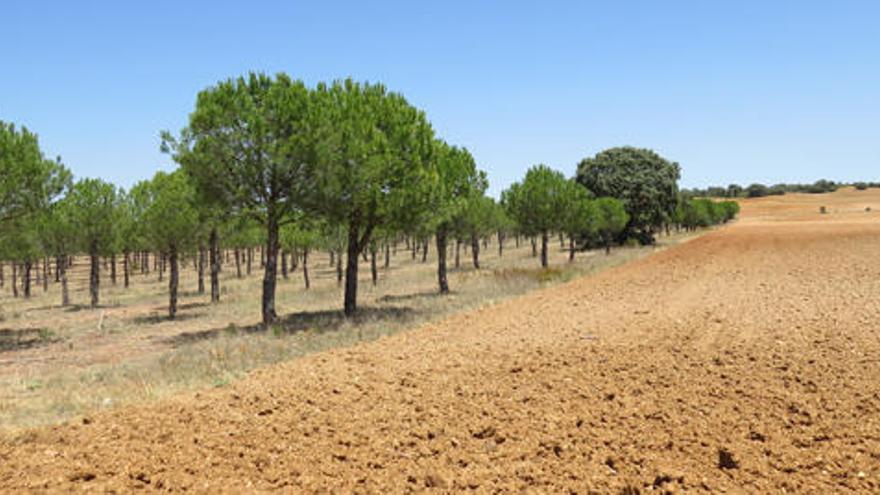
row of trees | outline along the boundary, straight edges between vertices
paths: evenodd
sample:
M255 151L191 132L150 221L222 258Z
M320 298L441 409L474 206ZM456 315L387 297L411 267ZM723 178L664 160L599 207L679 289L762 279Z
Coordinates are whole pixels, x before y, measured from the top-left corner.
M735 218L740 209L739 204L734 201L714 201L710 199L702 198L688 198L681 196L675 212L675 222L677 226L690 231L705 227L726 223Z
M748 198L781 195L788 193L806 193L817 194L833 192L841 187L849 185L859 190L864 190L870 188L880 188L880 182L856 182L849 184L821 179L811 184L791 184L781 183L768 186L760 183L754 183L744 187L737 184L731 184L725 187L721 186L711 186L704 189L695 188L682 190L682 194L688 197L729 198Z
M567 236L570 260L578 249L612 245L633 238L652 243L657 232L672 225L688 228L726 221L736 213L731 207L681 200L678 190L679 166L648 150L626 147L607 150L581 162L572 180L542 164L531 168L523 179L502 192L500 203L485 195L489 182L467 149L439 140L423 112L381 85L344 80L310 87L283 74L274 77L254 74L224 81L199 93L187 125L177 136L163 131L161 147L181 166L172 173L161 172L126 191L98 179L74 180L59 160L45 159L32 132L3 123L0 187L0 257L27 271L35 260L54 258L56 277L62 285L62 304L69 304L66 273L74 253L89 255L91 305L98 305L102 259L110 259L111 280L116 281L117 256L121 258L125 287L135 266L148 273L151 259L161 278L168 269L169 317L176 316L180 263L192 259L198 273L199 292L205 292L205 273L209 273L211 302L220 301L219 274L226 256L233 251L237 277L245 264L249 274L255 245L259 248L263 279L261 301L262 323L269 324L276 320L275 296L277 280L301 266L307 288L309 253L318 250L329 252L344 290L343 308L346 316L357 312L358 272L361 259L369 261L374 282L381 251L388 266L392 246L402 239L426 259L430 241L435 243L439 292L449 293L447 258L452 246L457 267L461 244L469 245L474 267L479 268L481 241L496 235L500 255L508 236L532 238L534 255L539 241L541 266L548 266L548 244L553 235Z

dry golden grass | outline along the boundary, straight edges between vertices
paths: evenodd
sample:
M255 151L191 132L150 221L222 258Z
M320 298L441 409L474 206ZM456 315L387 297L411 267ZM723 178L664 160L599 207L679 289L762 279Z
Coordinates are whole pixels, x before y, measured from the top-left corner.
M93 310L83 306L88 300L85 259L78 259L71 276L71 298L79 306L60 308L60 288L52 282L47 292L36 285L31 300L12 299L7 266L7 280L0 296L0 429L7 430L54 422L100 408L153 400L178 391L225 385L255 368L326 349L376 339L461 310L490 304L542 287L630 261L689 238L683 234L660 238L657 247L628 247L615 250L609 255L594 251L578 253L575 263L567 263L567 251L552 243L550 270L541 270L527 242L517 248L508 240L503 257L499 257L494 242L481 255L481 271L471 268L469 252L462 250L462 268L450 268L451 295L438 296L436 286L436 258L432 248L425 264L400 247L388 269L380 268L378 286L371 286L369 264L362 262L359 300L360 314L348 320L341 315L342 291L325 252L310 256L312 288L304 291L301 270L291 274L288 280L280 280L276 302L281 321L269 330L259 330L259 299L262 274L256 261L252 275L237 280L234 265L226 264L221 275L222 303L210 306L207 295L196 294L196 276L190 260L181 272L180 312L176 321L166 319L166 282L158 282L156 273L133 275L131 288L123 289L121 279L113 286L106 271L102 273L101 307Z

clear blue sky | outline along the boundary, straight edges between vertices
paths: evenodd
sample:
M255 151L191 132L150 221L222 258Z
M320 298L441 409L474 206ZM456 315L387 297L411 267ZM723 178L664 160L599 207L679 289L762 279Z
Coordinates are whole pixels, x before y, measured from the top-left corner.
M178 130L185 122L197 92L219 80L251 71L286 72L309 83L343 77L382 82L425 110L440 135L452 143L467 146L490 177L493 194L520 177L530 165L542 162L572 175L578 161L605 148L625 144L652 148L683 166L683 186L754 182L880 179L880 2L874 1L671 1L539 2L488 1L398 2L161 2L7 2L2 9L2 55L0 59L0 119L23 124L39 133L46 152L61 155L77 176L99 176L125 186L173 164L157 150L159 129Z

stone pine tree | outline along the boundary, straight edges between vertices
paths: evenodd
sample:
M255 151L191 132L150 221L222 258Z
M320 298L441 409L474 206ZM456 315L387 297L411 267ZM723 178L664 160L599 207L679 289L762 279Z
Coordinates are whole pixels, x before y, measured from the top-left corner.
M440 294L447 294L449 290L447 271L447 243L449 235L455 226L455 222L465 211L468 205L469 198L476 194L482 195L485 188L485 174L478 170L471 154L465 149L451 146L441 141L436 141L435 159L438 178L432 192L431 222L434 226L438 260L438 280Z
M457 216L454 223L458 238L469 242L473 267L480 270L480 255L481 249L480 240L491 233L494 228L493 222L496 205L493 199L485 195L485 190L488 185L485 176L481 176L470 195L466 197L463 207Z
M401 95L387 91L383 85L362 84L348 80L318 86L315 93L315 113L320 116L319 162L312 175L315 181L310 196L309 209L326 218L328 222L344 226L347 231L344 312L348 317L357 311L358 258L370 242L372 233L377 226L393 222L407 223L399 217L414 216L425 206L432 178L433 131L424 114L408 103Z
M565 208L566 191L568 187L566 178L559 172L555 171L544 165L537 165L528 170L522 182L508 190L504 197L505 202L511 215L524 231L541 236L541 264L545 269L548 265L548 243L550 231L562 228L561 222Z
M71 182L71 173L60 163L60 158L53 161L45 158L40 149L37 135L24 128L18 128L13 124L0 121L0 231L6 222L21 219L38 211L55 201Z
M651 150L631 147L620 147L602 151L593 157L582 160L578 166L576 179L596 197L612 197L623 201L629 220L624 234L629 237L634 237L644 244L653 243L655 232L672 219L677 205L678 187L677 183L680 176L680 168L678 164L667 160Z
M13 274L12 285L13 291L17 296L16 261L22 261L23 277L23 292L26 297L30 295L30 276L34 261L43 254L39 241L39 228L44 217L43 213L59 196L70 183L71 175L58 158L54 161L45 158L40 148L37 136L24 128L18 128L13 124L0 121L0 241L5 257L13 260Z
M61 304L65 307L70 305L70 301L67 270L68 258L77 251L79 235L77 228L73 207L69 197L65 197L44 210L40 220L40 232L41 242L47 254L54 257L58 272L58 276L61 286Z
M178 309L179 267L180 255L194 246L198 238L192 234L197 231L200 225L199 213L195 201L195 191L188 178L181 170L172 173L158 172L150 182L151 201L142 214L146 234L155 248L167 255L169 266L169 304L168 308L169 318L174 319Z
M597 216L596 232L600 241L605 248L606 254L610 253L610 249L613 242L627 227L629 220L629 216L623 202L615 198L603 197L593 201Z
M115 209L117 205L117 192L115 186L99 179L81 179L72 186L67 198L70 202L72 220L78 234L80 248L88 254L90 263L89 280L90 306L94 308L99 304L100 270L100 256L105 253L111 248L114 237L114 227Z
M233 219L229 215L221 195L213 194L210 189L200 187L195 189L197 196L195 202L199 210L200 222L200 232L207 237L207 264L209 272L210 288L210 298L212 305L220 302L220 287L221 249L220 244L223 231ZM179 159L185 158L191 165L184 171L203 170L212 166L209 162L211 158L206 149L197 150L192 148L191 132L185 128L180 139L175 138L167 132L162 132L162 151L170 154ZM200 250L199 292L202 292L203 278L202 251ZM196 177L189 177L192 183L197 184ZM198 161L203 161L198 166L194 163Z
M265 229L265 259L261 311L263 324L267 325L276 320L275 299L279 229L292 219L303 191L312 187L304 174L313 160L312 99L306 85L283 74L273 77L253 73L247 76L224 81L199 93L194 110L177 146L165 148L174 150L173 156L192 179L199 193L211 198L229 214L251 217ZM162 136L169 142L171 137L166 133Z
M587 239L596 236L598 227L598 213L595 203L591 200L589 192L582 186L570 179L566 185L561 222L562 230L569 236L569 262L574 261L577 242L577 239Z

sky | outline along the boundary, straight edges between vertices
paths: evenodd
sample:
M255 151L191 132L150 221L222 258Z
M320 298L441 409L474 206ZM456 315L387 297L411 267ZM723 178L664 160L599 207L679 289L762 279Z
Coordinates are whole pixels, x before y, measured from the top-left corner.
M175 165L159 151L159 130L185 127L197 93L219 81L252 71L289 74L310 84L346 77L384 84L426 112L439 136L452 144L466 146L489 177L493 196L521 177L530 166L541 162L573 176L579 161L609 147L628 145L651 148L681 165L683 188L732 183L880 180L880 1L568 1L307 2L291 1L32 2L5 2L0 12L3 51L0 57L0 120L24 125L37 133L48 156L60 155L77 177L100 177L125 187Z

